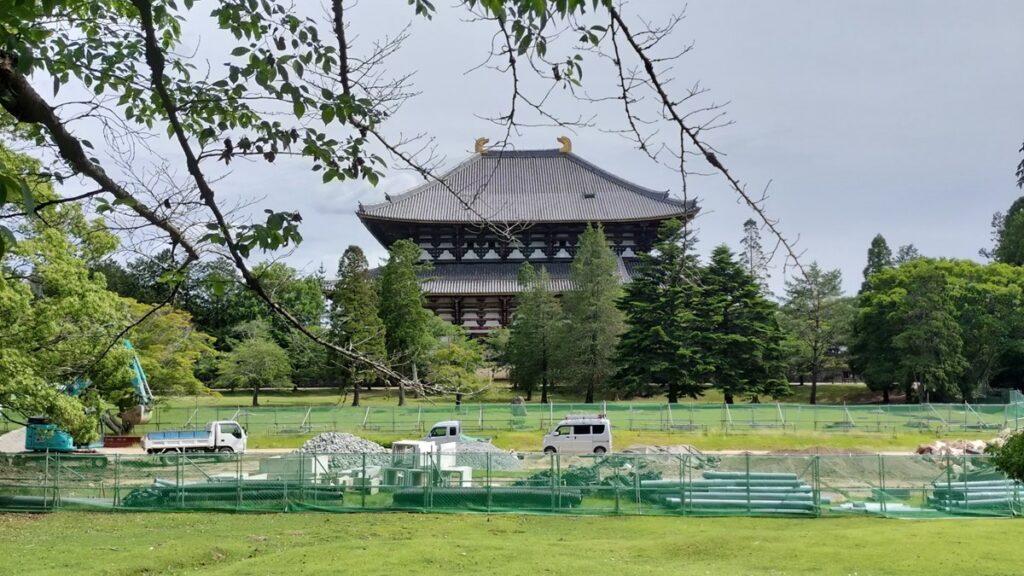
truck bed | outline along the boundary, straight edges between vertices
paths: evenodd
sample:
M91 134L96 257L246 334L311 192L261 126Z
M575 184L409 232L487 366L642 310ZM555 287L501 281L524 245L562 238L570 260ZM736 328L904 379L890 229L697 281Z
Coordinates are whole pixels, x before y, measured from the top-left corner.
M150 432L145 437L151 441L169 441L192 440L204 440L208 438L210 432L205 431L172 431Z

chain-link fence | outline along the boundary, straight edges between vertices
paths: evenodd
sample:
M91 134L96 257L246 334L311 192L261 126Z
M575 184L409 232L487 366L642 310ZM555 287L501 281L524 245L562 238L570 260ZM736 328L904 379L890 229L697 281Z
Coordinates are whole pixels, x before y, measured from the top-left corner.
M439 420L460 419L465 431L533 431L550 429L561 418L570 413L606 413L617 429L637 431L746 433L754 431L801 431L869 433L996 431L1004 428L1019 429L1024 415L1024 403L996 404L931 404L885 405L715 404L693 402L676 404L611 402L599 404L463 404L459 406L424 405L403 407L385 406L353 407L349 406L233 407L193 406L158 406L150 423L139 428L140 432L167 429L202 429L211 420L238 420L251 435L304 434L328 431L399 433L422 432Z
M320 511L464 511L608 515L615 514L798 516L872 515L914 518L965 516L1016 516L1022 512L1021 484L1010 481L992 467L985 456L777 455L620 454L581 456L501 453L305 454L269 455L245 454L89 455L29 454L0 456L0 511L100 510Z

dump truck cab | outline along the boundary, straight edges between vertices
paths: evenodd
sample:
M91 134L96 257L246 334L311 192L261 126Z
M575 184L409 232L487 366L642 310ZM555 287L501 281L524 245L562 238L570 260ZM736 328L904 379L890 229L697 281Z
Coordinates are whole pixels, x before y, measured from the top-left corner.
M441 421L434 424L424 438L423 441L441 444L460 441L461 434L462 430L460 421L454 420L450 421Z

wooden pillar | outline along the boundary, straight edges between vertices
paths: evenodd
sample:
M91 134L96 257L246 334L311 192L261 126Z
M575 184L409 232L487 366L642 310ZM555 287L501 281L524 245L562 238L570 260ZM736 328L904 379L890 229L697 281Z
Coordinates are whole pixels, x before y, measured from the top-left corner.
M463 323L463 297L457 296L453 298L453 314L454 324L455 324L461 327Z
M510 325L511 321L511 296L499 296L500 318L500 322L501 326L506 327Z

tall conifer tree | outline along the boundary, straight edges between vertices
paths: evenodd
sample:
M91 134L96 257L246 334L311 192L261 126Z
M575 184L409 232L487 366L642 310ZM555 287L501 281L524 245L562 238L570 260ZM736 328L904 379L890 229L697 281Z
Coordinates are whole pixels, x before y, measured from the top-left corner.
M619 367L615 389L629 395L643 392L652 385L664 390L670 403L677 403L680 396L699 397L703 389L701 375L705 369L700 344L698 319L693 312L695 302L701 297L699 262L692 250L694 242L678 219L664 222L659 231L659 239L651 253L641 255L635 276L627 286L619 306L625 315L627 327L618 344L616 362Z
M541 403L547 403L553 382L556 364L555 356L561 321L561 306L551 289L550 277L543 265L537 273L529 263L523 263L519 273L519 283L522 290L516 299L515 317L511 327L508 358L511 366L510 376L516 388L525 392L527 401L531 399L534 390L540 383Z
M417 269L422 266L419 259L421 250L415 242L406 239L395 242L389 250L389 258L381 272L379 281L380 299L380 316L385 328L385 339L388 355L396 368L417 382L418 376L418 365L433 344L433 337L430 328L429 316L430 312L423 307L423 297L417 276ZM405 386L399 381L399 405L405 405Z
M601 226L588 226L581 235L571 270L573 289L564 296L565 323L560 365L564 368L566 379L571 385L584 392L586 403L593 403L597 390L605 386L613 371L612 359L622 326L622 315L615 305L621 292L617 258L610 248Z
M738 395L757 397L761 395L780 396L786 393L787 385L782 357L782 335L777 323L775 306L762 295L754 279L735 258L727 246L722 245L715 248L701 278L704 295L695 306L694 314L700 319L704 343L702 347L710 365L709 382L722 391L728 404Z
M329 336L335 343L357 351L376 360L385 360L387 355L384 324L378 313L379 302L375 286L368 270L368 263L362 250L357 246L349 246L339 261L337 279L331 294L330 327ZM350 379L353 387L352 407L360 404L360 388L376 380L375 372L365 367L349 366ZM340 359L335 358L333 363L337 365Z

